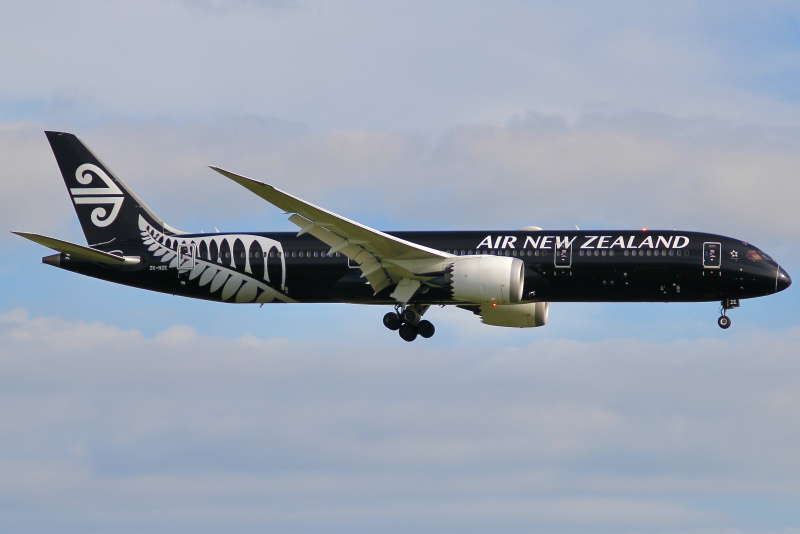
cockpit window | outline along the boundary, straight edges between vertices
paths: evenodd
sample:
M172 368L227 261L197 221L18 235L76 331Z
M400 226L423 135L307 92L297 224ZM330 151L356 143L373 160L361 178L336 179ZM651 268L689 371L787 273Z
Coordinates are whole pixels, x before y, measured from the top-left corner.
M762 260L763 256L756 251L749 251L747 255L748 259L753 260Z
M748 259L757 261L762 260L772 261L770 257L762 252L756 250L752 250L748 252L747 257Z

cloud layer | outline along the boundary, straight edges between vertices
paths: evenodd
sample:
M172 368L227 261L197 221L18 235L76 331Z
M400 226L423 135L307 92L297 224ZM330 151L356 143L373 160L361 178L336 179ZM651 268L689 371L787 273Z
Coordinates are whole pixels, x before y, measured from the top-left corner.
M713 115L750 120L770 116L769 124L798 120L794 94L780 89L791 84L795 67L792 35L798 19L798 8L784 2L674 2L664 5L626 1L610 6L580 2L486 4L482 2L331 2L316 0L268 2L251 1L195 2L148 0L140 3L74 1L68 5L39 0L9 11L0 23L0 46L17 52L0 57L0 68L13 83L4 84L0 97L25 109L63 117L84 114L90 118L114 116L217 117L244 112L311 123L327 129L380 128L441 131L457 123L493 120L529 109L574 117L587 111L641 108L670 114Z
M794 445L800 437L800 372L795 355L800 333L796 328L778 333L654 345L630 339L596 343L550 340L488 354L481 351L408 350L406 346L366 353L346 344L332 346L252 337L231 339L202 336L189 327L175 326L149 338L133 330L38 316L17 309L0 315L0 342L3 348L0 429L5 444L0 459L4 476L0 491L20 512L4 512L11 524L35 509L42 524L91 524L120 531L136 531L154 525L182 524L202 531L219 527L315 530L319 527L481 530L497 522L515 529L640 529L729 528L748 524L748 513L729 510L725 503L742 495L796 499L800 467Z
M84 242L42 129L74 131L167 222L184 230L293 230L282 213L206 168L211 163L266 181L350 218L381 229L568 228L676 228L714 232L753 241L794 274L800 272L797 170L800 166L799 9L788 2L535 2L300 0L5 1L0 0L0 72L0 248L0 524L10 532L429 531L434 532L794 532L800 525L797 488L800 403L796 290L745 303L726 333L714 326L714 304L658 305L565 304L554 307L547 328L523 331L485 327L463 310L430 310L438 335L412 348L379 326L380 310L354 306L306 306L254 309L175 299L35 266L43 250L7 232L26 230Z
M699 229L754 240L760 235L776 242L795 237L800 220L794 205L800 191L795 175L800 163L799 129L743 127L711 119L684 120L652 113L634 112L617 115L588 115L573 123L562 117L528 113L502 122L469 124L455 127L436 139L411 134L364 130L338 130L319 134L295 125L242 117L214 123L119 122L77 133L164 218L176 226L195 225L230 227L242 218L263 221L248 229L290 231L275 209L208 170L205 165L213 163L268 182L353 219L386 229L473 228L514 228L532 224L550 228L590 227ZM47 232L64 224L70 211L52 155L38 125L18 125L0 130L0 141L9 150L11 179L0 185L11 209L1 215L3 226L21 225Z

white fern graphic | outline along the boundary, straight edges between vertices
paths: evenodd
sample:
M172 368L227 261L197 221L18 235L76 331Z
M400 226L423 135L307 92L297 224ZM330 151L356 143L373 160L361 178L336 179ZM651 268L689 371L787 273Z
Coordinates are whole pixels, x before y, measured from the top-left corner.
M166 263L168 269L183 269L189 271L187 280L195 283L200 287L208 287L209 294L221 290L221 300L242 303L256 302L267 303L276 300L287 302L296 302L285 295L285 260L281 244L277 241L259 236L244 234L186 238L178 236L167 236L150 225L140 215L139 226L144 244L155 259L159 258L161 263ZM255 278L250 262L251 254L244 253L244 272L237 269L233 253L225 257L220 253L214 262L210 257L200 257L194 254L194 266L191 264L193 257L188 255L182 255L177 252L183 246L191 247L195 250L210 250L212 246L221 251L224 243L229 251L234 249L237 241L244 246L244 250L250 251L256 243L264 255L261 259L266 265L266 256L271 253L280 260L280 280L270 280L270 274L264 265L263 279Z

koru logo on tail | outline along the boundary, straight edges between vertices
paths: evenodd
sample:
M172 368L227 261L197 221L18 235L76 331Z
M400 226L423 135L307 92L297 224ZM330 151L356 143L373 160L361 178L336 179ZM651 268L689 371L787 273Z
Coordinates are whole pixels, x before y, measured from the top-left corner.
M124 198L124 194L104 170L93 164L86 163L78 167L75 174L77 181L83 185L100 185L92 182L97 178L102 183L103 187L85 187L69 188L75 204L104 205L112 205L110 215L105 207L99 206L91 212L91 222L98 227L106 227L113 223L120 211Z

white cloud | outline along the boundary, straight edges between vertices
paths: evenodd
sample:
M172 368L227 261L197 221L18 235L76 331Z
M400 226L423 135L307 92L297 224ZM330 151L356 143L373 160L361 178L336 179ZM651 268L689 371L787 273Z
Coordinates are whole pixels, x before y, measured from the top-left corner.
M609 6L580 3L384 2L187 2L150 0L133 4L122 2L30 2L8 11L0 25L0 46L16 52L0 57L0 67L7 75L0 97L9 102L54 108L57 116L167 116L173 119L216 117L239 113L299 120L327 129L411 129L439 132L457 123L493 120L528 108L575 117L586 110L643 108L681 116L708 114L743 119L766 118L769 124L797 122L798 107L748 82L762 75L764 62L787 65L785 49L770 40L771 27L762 22L748 36L759 53L756 61L742 61L736 23L746 26L756 8L726 4L619 2ZM796 12L786 6L773 12Z
M800 146L793 142L797 129L738 126L711 119L684 120L653 114L589 115L572 124L562 117L529 113L503 122L462 125L433 140L413 134L381 131L350 130L315 133L298 126L245 117L212 123L119 122L78 133L96 153L163 218L175 226L189 231L214 228L245 229L292 231L279 211L206 168L209 162L263 180L347 217L386 229L447 229L512 228L533 224L547 228L592 227L638 228L643 226L700 230L736 236L763 246L795 237L800 220L794 205L800 189L794 174L800 166ZM26 178L3 181L0 189L9 208L0 215L4 227L50 233L73 219L54 161L38 125L24 125L0 132L12 175Z
M795 450L800 426L796 354L800 329L766 334L736 334L727 341L703 340L658 344L620 339L591 344L555 339L491 352L460 347L408 351L406 345L369 352L347 342L296 342L278 339L204 337L189 327L172 327L151 338L132 330L30 315L20 310L0 314L2 384L0 388L1 494L55 519L46 509L68 509L76 521L119 525L135 512L144 525L195 524L196 514L215 525L313 529L321 523L353 528L395 522L408 528L465 528L499 521L514 528L636 528L643 531L670 528L730 528L747 525L747 514L731 514L724 504L730 499L795 499L800 466Z

